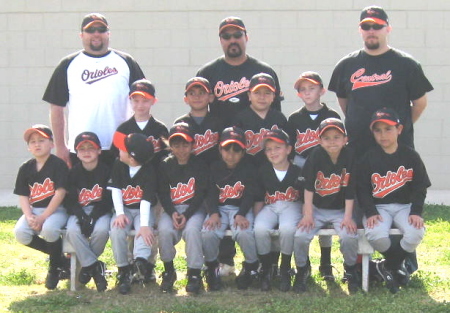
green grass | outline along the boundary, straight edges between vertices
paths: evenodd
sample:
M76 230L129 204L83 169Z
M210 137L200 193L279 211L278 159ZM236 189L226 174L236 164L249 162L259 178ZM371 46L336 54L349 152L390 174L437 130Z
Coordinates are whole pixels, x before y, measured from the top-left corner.
M0 278L0 311L15 312L71 312L152 313L163 312L196 313L200 312L215 313L235 313L318 312L370 312L421 313L450 312L450 221L449 206L427 205L425 214L427 233L423 243L419 246L418 253L420 268L412 277L410 285L397 294L392 296L382 285L371 284L369 294L359 293L350 297L345 286L339 281L328 284L319 279L318 268L319 249L316 239L311 246L311 257L313 264L313 278L309 285L309 292L299 296L291 292L283 293L276 290L275 284L272 292L262 293L255 287L245 291L237 290L232 276L224 279L224 289L219 292L203 292L197 296L186 295L184 288L186 282L184 278L186 267L184 257L184 245L180 242L175 263L179 273L174 294L161 294L157 284L146 286L135 285L131 294L126 296L119 295L114 288L114 273L108 279L110 288L104 293L98 294L92 281L85 289L75 292L68 291L68 281L62 281L56 291L47 291L44 286L47 263L46 256L19 244L15 241L12 230L16 221L20 215L20 210L14 207L0 208ZM343 275L342 258L338 249L337 240L333 240L333 263L339 271L338 276ZM101 258L106 262L109 270L116 271L113 259L110 243ZM157 273L161 273L163 268L162 262L157 262Z

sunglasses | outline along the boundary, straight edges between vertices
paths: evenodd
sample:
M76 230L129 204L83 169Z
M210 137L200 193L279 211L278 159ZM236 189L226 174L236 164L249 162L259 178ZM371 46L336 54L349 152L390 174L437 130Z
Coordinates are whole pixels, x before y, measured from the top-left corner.
M100 33L104 33L108 31L108 28L104 26L99 26L101 27L90 27L84 30L87 33L92 34L96 32L96 31Z
M231 39L231 37L235 37L233 38L237 39L241 38L244 34L244 32L240 31L236 32L232 34L228 33L223 33L219 35L222 39L227 40Z
M361 29L364 29L362 30L367 31L371 29L376 30L381 30L383 28L387 26L388 25L374 24L370 24L364 23L360 25Z

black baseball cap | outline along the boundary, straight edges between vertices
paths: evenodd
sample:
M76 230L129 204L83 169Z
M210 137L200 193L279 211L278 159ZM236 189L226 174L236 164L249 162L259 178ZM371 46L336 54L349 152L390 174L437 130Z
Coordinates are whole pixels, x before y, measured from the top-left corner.
M323 83L322 79L318 73L317 72L309 71L305 71L307 72L303 72L296 81L294 85L294 89L297 90L298 90L301 82L305 80L310 82L316 85L319 85L323 87Z
M193 142L194 140L194 135L193 135L190 127L188 123L182 122L174 124L170 129L169 132L169 141L173 138L178 136L183 138L184 139L188 142Z
M199 86L203 88L207 93L211 93L211 87L209 82L206 78L200 77L193 77L187 81L185 88L185 93L191 88L195 86Z
M141 79L132 83L131 87L130 85L129 97L131 97L134 95L140 95L147 99L154 99L155 97L155 88L154 86L149 80L145 79Z
M387 15L383 8L382 8L378 6L368 6L362 10L360 17L360 25L367 22L375 23L376 24L385 25L389 24L389 20Z
M267 140L271 140L288 145L290 145L290 139L287 133L281 129L274 129L269 131L264 135L263 139L263 143L265 144Z
M82 132L75 138L74 149L77 150L82 143L88 142L95 146L97 149L101 149L101 146L100 141L98 137L95 133L91 132Z
M27 143L28 142L31 135L36 132L43 137L48 139L53 140L53 134L51 129L47 125L41 124L36 124L31 127L24 132L24 139Z
M127 135L120 132L116 131L114 135L113 142L118 149L128 153L139 163L142 165L149 161L154 155L154 148L152 142L145 135L138 133L132 133Z
M274 80L272 76L266 73L258 73L260 74L256 74L251 78L249 88L250 91L254 91L260 87L265 87L269 88L272 92L276 92L276 85Z
M375 111L371 118L370 129L372 129L373 125L378 122L382 122L392 126L396 126L400 124L400 120L398 115L395 110L389 108L385 108Z
M226 18L222 20L219 26L219 34L225 29L229 27L235 27L245 32L246 30L245 26L241 18L232 16L228 17L226 17Z
M246 149L246 143L245 132L241 128L234 126L233 127L229 127L224 129L221 135L220 140L220 146L223 147L227 146L228 144L235 143L239 145L242 149Z
M87 14L83 19L81 26L81 31L82 31L88 28L93 24L97 22L102 24L106 27L108 27L108 23L106 19L102 14L98 13L89 13L91 14Z
M324 132L329 129L334 128L341 132L342 134L346 135L346 131L345 127L343 123L340 119L334 118L327 118L321 122L318 129L319 135L320 138Z

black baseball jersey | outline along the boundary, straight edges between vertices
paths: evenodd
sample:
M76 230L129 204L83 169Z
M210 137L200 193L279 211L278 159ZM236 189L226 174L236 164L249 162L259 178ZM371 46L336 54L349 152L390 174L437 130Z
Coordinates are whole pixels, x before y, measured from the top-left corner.
M260 201L264 198L265 204L272 204L278 201L288 201L290 202L303 201L304 182L304 178L302 174L302 170L296 165L291 163L283 180L280 182L271 163L267 162L261 166L258 170L257 182L259 191L259 196L256 198Z
M80 216L82 212L83 207L92 205L93 209L91 213L91 216L97 219L102 216L111 212L112 206L111 192L107 189L108 181L110 177L110 169L103 163L99 162L96 167L96 168L90 171L86 170L81 163L77 163L69 170L68 187L68 191L64 201L64 205L70 215L75 215Z
M67 189L68 167L64 161L52 154L49 157L41 169L37 171L36 159L31 159L22 164L18 172L15 185L14 194L28 197L30 205L39 208L46 208L55 194L56 190L60 188Z
M155 155L152 160L153 165L157 166L162 159L168 155L167 147L163 139L168 139L168 130L164 123L158 120L151 116L143 130L140 128L137 123L133 115L131 118L120 125L117 129L117 131L127 135L133 133L139 133L143 134L149 138L153 144ZM117 148L113 144L111 148L117 156L119 152Z
M122 162L118 159L116 159L111 173L111 178L108 185L110 187L120 189L122 193L122 198L124 206L130 209L139 209L141 200L145 200L150 202L152 206L156 205L157 201L156 197L157 181L156 173L151 162L148 162L142 165L138 172L131 178L128 165Z
M130 85L136 80L144 78L144 74L138 64L129 54L111 48L104 56L94 56L82 51L71 54L63 58L55 69L43 96L43 100L49 103L68 108L68 146L73 153L74 139L80 132L89 131L96 133L100 140L103 150L109 150L111 145L114 132L121 123L131 116L131 108L128 97Z
M343 147L340 153L336 164L334 164L326 151L321 146L317 146L312 150L303 167L303 173L305 180L305 189L314 193L313 198L313 204L317 207L323 209L335 209L340 210L345 208L345 200L353 200L355 196L355 181L354 177L355 159L353 151L348 147Z
M219 154L218 146L220 134L224 128L221 127L219 118L215 116L208 112L200 124L197 123L193 117L189 114L187 114L177 118L173 124L183 122L187 123L192 131L195 135L194 137L195 141L193 149L193 154L208 164L210 164L219 159L220 155Z
M294 151L296 154L306 158L314 147L319 146L319 135L317 129L322 121L328 118L340 118L339 114L334 110L327 107L325 103L322 103L323 107L317 111L310 111L304 106L290 115L287 122L286 130L290 136L291 142L294 146ZM314 119L310 116L315 115Z
M206 195L208 180L208 167L194 155L191 155L187 164L179 165L175 156L170 155L160 163L158 175L158 196L166 213L171 216L175 211L174 206L184 204L189 205L188 209L183 213L188 220L201 207Z
M219 206L230 205L239 207L238 215L246 216L246 215L253 205L256 192L256 176L257 172L255 166L243 158L234 169L229 169L223 160L218 160L211 165L210 177L208 193L208 214L219 213Z
M247 108L238 113L233 122L233 126L239 127L245 131L246 141L246 150L248 155L253 156L252 159L256 162L256 166L258 167L267 161L264 151L263 142L263 138L269 130L278 129L286 129L287 120L285 116L279 111L270 108L265 118L263 119L250 107Z
M434 88L425 76L420 64L409 55L399 50L392 48L382 55L372 56L361 50L353 52L339 61L332 75L328 89L335 92L338 98L347 98L347 105L345 122L349 138L349 144L353 146L358 156L362 155L371 147L376 145L369 128L371 116L375 111L384 107L389 107L393 109L399 114L401 122L405 127L398 141L414 148L413 127L411 115L411 101L419 98Z
M367 152L358 165L357 192L359 202L362 209L363 209L367 218L379 213L374 205L381 204L398 203L405 204L412 203L410 215L421 215L422 213L427 190L431 185L425 166L417 152L411 148L405 145L399 144L397 151L392 154L388 154L379 146L374 147Z
M215 98L214 102L210 104L210 109L211 113L218 115L223 122L224 127L232 126L230 123L237 112L249 106L250 102L248 98L249 85L251 79L255 74L262 73L270 74L274 78L276 85L276 97L271 107L281 112L281 107L280 86L278 78L274 70L269 65L250 56L247 56L247 60L243 64L236 66L231 65L226 62L223 56L222 56L204 65L198 72L196 76L204 77L210 82Z

